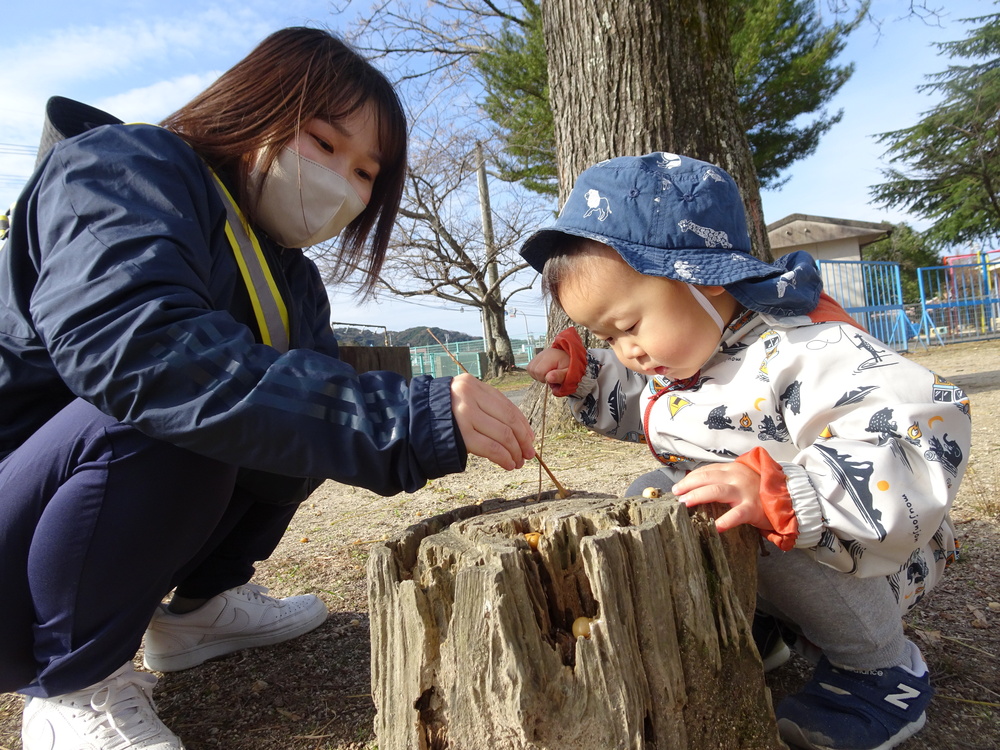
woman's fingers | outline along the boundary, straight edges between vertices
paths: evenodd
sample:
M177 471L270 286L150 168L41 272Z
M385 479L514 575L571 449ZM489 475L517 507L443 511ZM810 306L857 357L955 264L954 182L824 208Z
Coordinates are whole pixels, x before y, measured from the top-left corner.
M529 423L520 410L505 396L494 388L466 373L453 378L451 390L454 415L468 452L485 458L508 470L523 467L524 461L534 456L534 435Z

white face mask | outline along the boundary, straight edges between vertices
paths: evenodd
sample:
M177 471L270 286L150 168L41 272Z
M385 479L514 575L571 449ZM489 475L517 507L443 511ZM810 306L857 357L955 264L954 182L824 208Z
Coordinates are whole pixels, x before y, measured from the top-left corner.
M263 179L258 206L257 221L267 234L283 246L291 248L307 247L329 240L336 236L352 221L364 211L366 205L342 175L302 156L287 146L282 149ZM251 190L256 191L261 178L260 172L255 171L250 174Z

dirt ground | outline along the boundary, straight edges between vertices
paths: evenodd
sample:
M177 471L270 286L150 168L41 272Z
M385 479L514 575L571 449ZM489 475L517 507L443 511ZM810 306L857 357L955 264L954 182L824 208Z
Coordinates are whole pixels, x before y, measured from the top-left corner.
M330 608L330 619L314 632L285 644L231 655L185 672L162 675L155 693L161 719L183 738L188 749L264 750L309 748L315 750L374 750L375 744L370 679L365 565L370 547L423 518L492 497L519 498L553 488L536 463L508 473L474 458L467 473L436 480L417 493L388 498L328 481L303 506L273 557L259 566L257 581L279 596L311 592L320 596ZM928 711L927 728L899 747L903 750L992 750L1000 746L1000 499L996 494L1000 473L1000 434L995 417L1000 414L1000 341L919 348L909 356L965 389L972 400L974 440L971 464L954 511L962 543L962 555L941 584L906 621L910 636L919 644L930 667L937 694ZM585 434L548 434L543 445L545 462L568 489L619 494L634 476L654 467L647 449ZM21 697L0 694L0 750L20 749ZM796 656L787 664L767 676L775 700L800 688L809 676L808 664Z

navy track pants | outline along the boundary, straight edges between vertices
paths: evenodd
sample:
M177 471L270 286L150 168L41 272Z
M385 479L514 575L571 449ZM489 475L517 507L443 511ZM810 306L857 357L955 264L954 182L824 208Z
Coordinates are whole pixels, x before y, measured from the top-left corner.
M209 597L250 580L254 563L271 555L303 497L285 503L265 502L238 483L239 469L149 437L120 423L80 399L69 404L0 464L0 588L5 602L0 617L0 692L15 691L42 698L79 689L101 680L134 656L156 605L173 589L188 597Z

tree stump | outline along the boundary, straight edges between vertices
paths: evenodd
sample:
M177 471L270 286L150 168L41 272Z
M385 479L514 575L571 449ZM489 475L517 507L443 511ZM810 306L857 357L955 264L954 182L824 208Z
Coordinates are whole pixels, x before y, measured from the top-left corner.
M777 734L770 698L748 623L753 607L757 537L753 531L727 533L723 544L708 513L691 514L671 496L658 499L574 495L565 500L535 503L494 501L461 508L418 524L373 550L368 565L375 725L379 750L485 750L541 748L552 750L785 748ZM589 637L573 637L573 623L580 617L589 618Z

